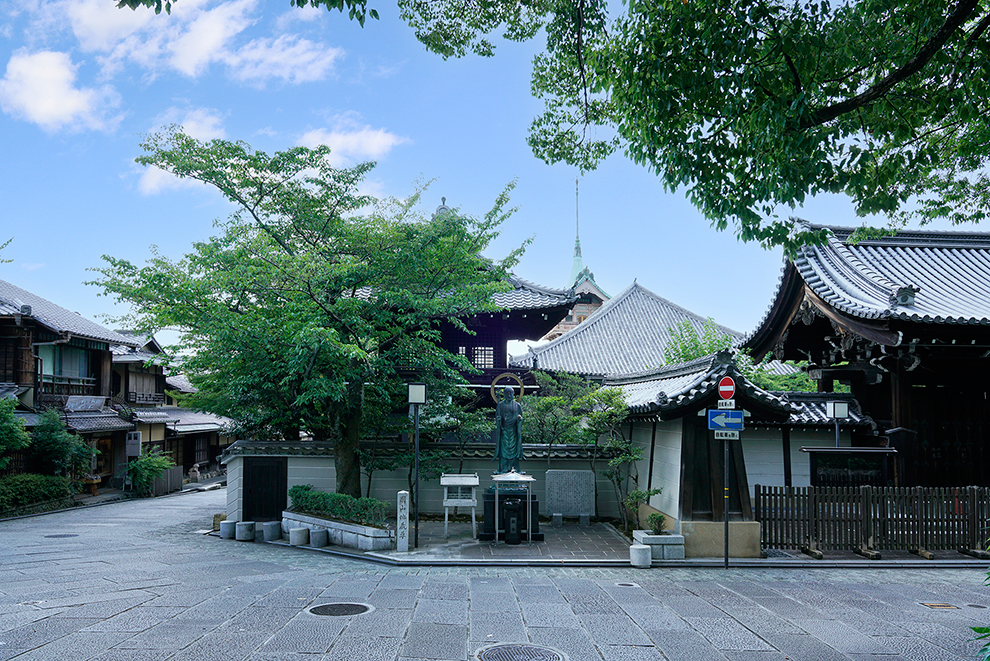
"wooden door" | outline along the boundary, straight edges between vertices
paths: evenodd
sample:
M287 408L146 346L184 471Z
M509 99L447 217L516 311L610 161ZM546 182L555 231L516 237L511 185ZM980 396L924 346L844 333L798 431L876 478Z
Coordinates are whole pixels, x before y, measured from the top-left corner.
M287 457L245 457L243 469L243 520L259 522L281 520L282 512L287 507Z

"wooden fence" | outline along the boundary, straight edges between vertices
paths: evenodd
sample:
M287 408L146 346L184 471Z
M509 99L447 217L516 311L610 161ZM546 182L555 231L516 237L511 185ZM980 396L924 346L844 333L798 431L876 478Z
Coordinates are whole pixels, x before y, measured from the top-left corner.
M152 487L152 496L160 496L175 491L182 490L184 476L182 465L165 470L159 477L154 480Z
M771 487L755 485L754 517L761 522L762 548L833 550L949 550L980 551L987 548L987 540L990 535L990 489L981 487L914 488L848 487Z

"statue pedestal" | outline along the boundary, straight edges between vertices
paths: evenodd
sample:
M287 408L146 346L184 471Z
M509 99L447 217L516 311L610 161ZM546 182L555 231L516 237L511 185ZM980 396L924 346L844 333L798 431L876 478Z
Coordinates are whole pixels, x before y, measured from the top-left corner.
M484 518L482 530L478 536L479 541L495 541L495 487L490 487L483 493L483 512ZM505 541L505 524L504 503L508 500L516 500L525 501L527 492L526 488L500 487L498 492L499 508L499 523L498 540ZM533 524L532 541L544 541L544 533L539 531L539 502L536 494L531 494L530 504L529 508L522 507L522 531L528 534L528 525L531 520Z

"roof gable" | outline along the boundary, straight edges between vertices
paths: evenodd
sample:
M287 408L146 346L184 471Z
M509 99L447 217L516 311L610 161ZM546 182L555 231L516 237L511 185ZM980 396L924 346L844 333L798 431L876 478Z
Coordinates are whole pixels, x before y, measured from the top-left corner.
M0 316L10 316L21 313L21 306L30 306L31 310L30 316L38 323L60 334L68 334L80 338L130 346L138 346L134 340L119 334L43 298L0 279Z
M671 340L670 329L686 321L700 331L704 326L706 319L659 296L634 282L631 286L607 302L577 327L542 347L535 348L525 355L511 358L510 364L517 367L564 371L589 375L630 374L657 368L664 364L664 349ZM734 340L741 339L741 334L725 327L719 328Z

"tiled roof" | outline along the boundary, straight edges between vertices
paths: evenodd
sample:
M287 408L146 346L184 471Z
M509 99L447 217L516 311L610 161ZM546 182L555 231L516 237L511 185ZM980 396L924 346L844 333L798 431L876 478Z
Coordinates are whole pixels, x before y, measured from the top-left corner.
M839 422L842 427L859 426L876 428L874 421L863 413L858 402L849 394L837 393L773 392L761 389L738 372L728 351L639 375L605 379L604 384L621 388L633 414L662 415L670 412L674 418L684 414L682 409L691 405L702 406L701 400L714 394L719 381L724 375L732 376L736 384L737 398L744 394L746 398L763 404L774 412L787 415L786 420L777 415L775 420L768 420L759 412L753 412L754 417L746 422L748 426L788 424L805 427L833 426L835 421L825 416L826 401L848 401L850 405L850 417Z
M130 430L134 429L134 424L123 419L111 409L104 409L100 412L90 412L66 413L67 426L74 431L82 433L109 431Z
M846 241L854 229L809 225L813 229L826 229L831 232L826 245L803 247L792 263L809 287L833 308L851 316L866 319L895 319L917 322L956 324L990 324L990 234L980 233L918 231L901 231L893 237L865 240L853 245ZM899 291L915 291L912 304L899 305L893 300Z
M27 390L27 388L14 383L0 383L0 399L15 398L23 392Z
M577 298L572 289L563 290L544 287L510 274L508 280L513 286L512 290L494 294L493 302L501 307L514 310L550 308L569 305L575 302Z
M135 423L148 424L152 424L173 423L178 421L178 418L168 410L161 408L138 408L132 410L132 419Z
M176 421L168 427L179 434L207 431L219 431L232 422L229 418L208 413L180 407L164 407L157 410L165 412Z
M119 334L66 309L3 280L0 280L0 316L8 316L20 313L22 305L31 306L31 316L39 323L58 333L67 333L80 338L130 346L138 346L134 340Z
M175 374L166 376L166 385L182 393L192 393L197 392L197 388L193 386L186 375L182 374Z
M794 409L782 395L761 389L743 376L738 370L730 352L724 351L716 354L638 374L605 378L604 385L618 387L623 391L630 409L635 414L662 414L666 412L676 412L675 416L680 414L679 409L691 406L715 393L719 380L725 376L732 376L736 384L737 398L744 396L775 411L790 414Z
M589 375L630 374L658 368L664 364L664 349L671 340L670 330L686 320L699 331L703 329L706 319L666 300L635 283L607 302L586 320L572 330L543 346L532 349L528 354L512 357L510 365L523 368L553 370ZM734 340L741 339L742 334L725 327L719 328Z

